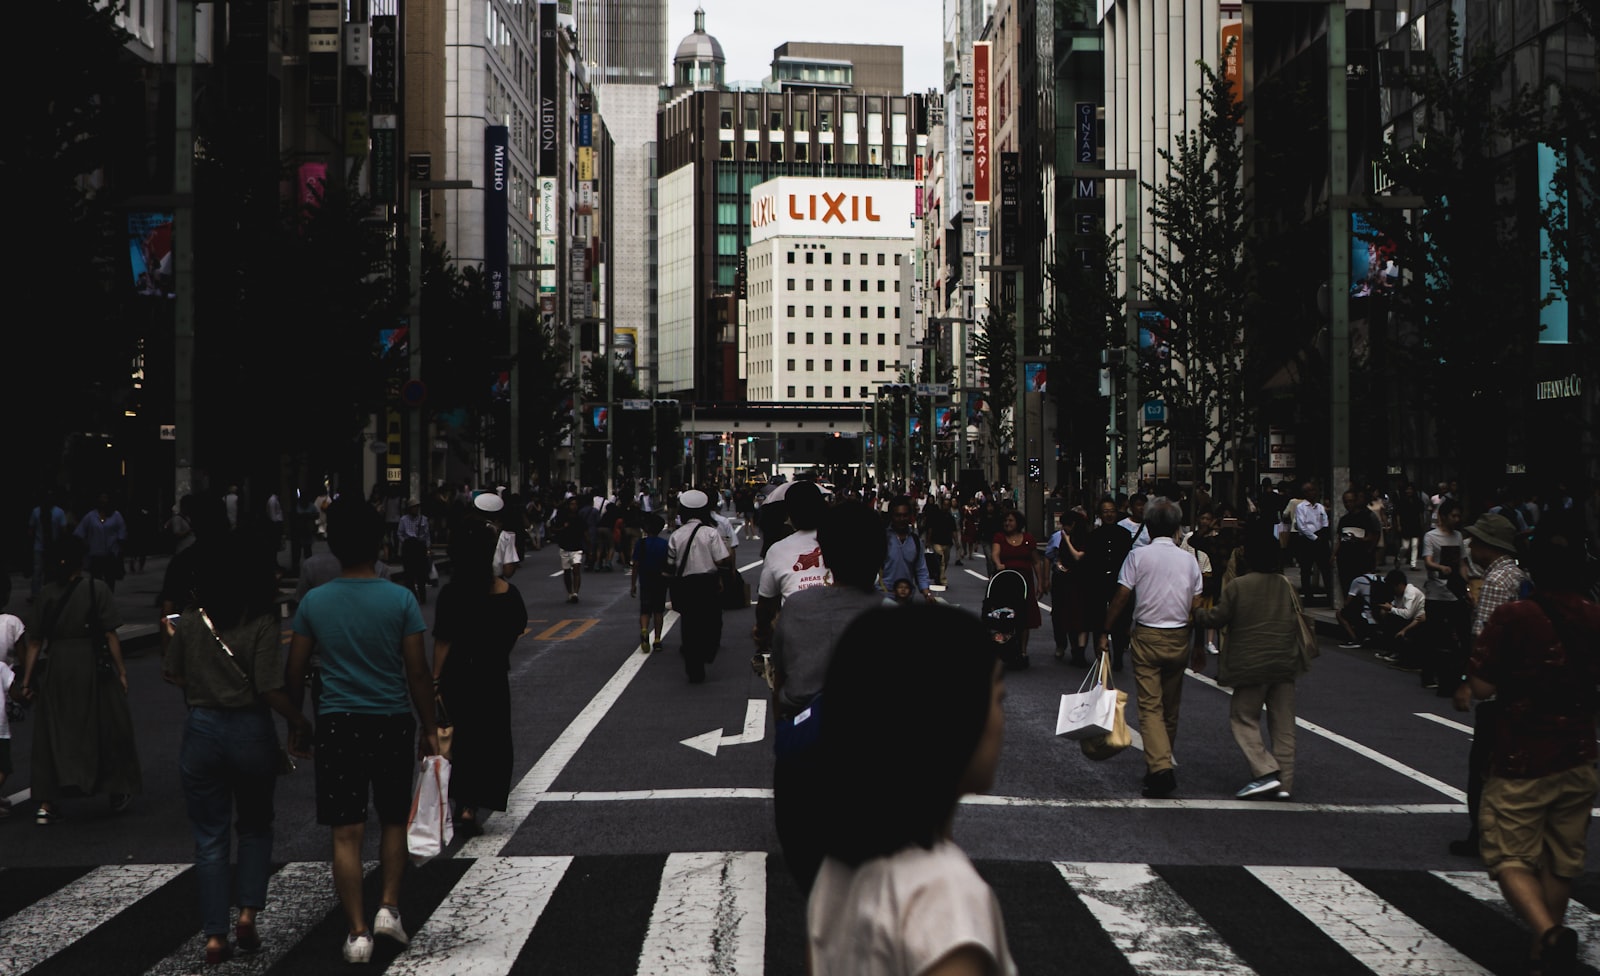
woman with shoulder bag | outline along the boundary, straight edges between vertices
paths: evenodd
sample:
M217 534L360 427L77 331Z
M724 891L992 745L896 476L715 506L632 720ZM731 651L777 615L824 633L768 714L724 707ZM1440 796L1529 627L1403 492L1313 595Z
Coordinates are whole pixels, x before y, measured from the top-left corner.
M666 575L673 608L680 616L681 649L689 682L700 683L705 680L705 667L716 657L722 633L721 586L719 565L732 563L733 558L711 515L710 500L705 492L693 488L678 496L682 525L669 537Z
M1219 659L1218 683L1234 688L1230 703L1230 723L1234 737L1249 763L1252 779L1236 792L1236 799L1265 797L1290 800L1293 786L1295 751L1295 680L1310 667L1308 651L1301 646L1301 607L1295 587L1282 573L1282 549L1270 535L1258 530L1247 539L1240 554L1240 575L1224 585L1215 608L1195 610L1194 621L1197 626L1227 628ZM1263 743L1260 716L1265 706L1271 742L1270 753Z
M236 818L238 857L237 882L239 913L234 932L238 951L255 952L262 945L254 920L265 904L273 844L274 794L277 774L286 771L271 713L276 711L287 720L290 754L307 757L312 727L285 694L285 661L276 610L275 542L236 533L202 549L192 601L182 613L169 616L163 622L171 637L163 656L163 679L182 688L188 711L180 754L181 779L195 843L195 856L206 963L215 965L233 956L227 937L230 918L229 823Z
M66 535L45 552L45 569L53 578L34 603L27 629L21 695L35 704L36 725L32 747L31 794L38 802L35 824L50 825L62 819L56 804L63 794L109 794L112 812L122 813L143 786L127 695L127 675L116 630L120 622L109 586L101 580L85 578L83 568L86 547L82 540Z

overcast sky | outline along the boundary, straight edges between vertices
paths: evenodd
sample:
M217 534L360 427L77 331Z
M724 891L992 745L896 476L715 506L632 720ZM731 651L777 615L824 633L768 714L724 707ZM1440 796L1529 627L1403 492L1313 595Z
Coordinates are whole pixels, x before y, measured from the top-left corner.
M881 0L669 0L668 61L683 38L694 30L694 10L700 5L707 11L706 30L720 41L727 59L726 78L730 81L759 81L769 74L773 48L787 41L893 44L904 48L904 91L915 92L941 87L942 31L942 0L900 0L892 3Z

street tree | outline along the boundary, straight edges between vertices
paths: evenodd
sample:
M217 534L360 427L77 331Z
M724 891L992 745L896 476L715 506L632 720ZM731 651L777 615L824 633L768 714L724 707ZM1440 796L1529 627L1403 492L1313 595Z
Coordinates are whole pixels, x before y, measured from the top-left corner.
M1125 345L1123 278L1120 256L1123 243L1118 227L1117 232L1090 239L1077 260L1056 263L1047 270L1057 298L1057 308L1046 310L1043 327L1051 334L1050 388L1057 404L1062 451L1066 458L1083 458L1087 470L1097 470L1110 443L1106 435L1109 420L1098 387L1103 352ZM1108 366L1119 383L1123 372L1121 357L1111 356Z
M555 457L572 431L572 406L577 383L571 374L569 339L552 323L546 324L538 308L520 307L517 312L519 339L517 362L520 392L522 455L537 474L541 484L551 484Z
M1571 339L1566 351L1577 358L1578 372L1593 377L1600 369L1600 344L1587 338L1594 327L1595 301L1600 292L1600 225L1592 218L1596 188L1600 188L1600 92L1591 85L1570 82L1553 90L1554 108L1543 140L1556 149L1557 165L1549 186L1539 188L1544 198L1543 215L1549 238L1548 254L1556 294L1569 303ZM1572 17L1589 36L1590 45L1600 44L1600 0L1573 0Z
M1158 245L1144 248L1140 261L1148 274L1146 295L1156 313L1141 334L1141 389L1142 399L1166 401L1169 424L1146 427L1141 457L1165 445L1199 451L1200 472L1217 470L1234 457L1248 430L1242 355L1250 278L1246 261L1248 234L1242 129L1243 109L1230 82L1201 61L1200 112L1196 126L1178 139L1176 151L1158 150L1168 175L1159 185L1144 184Z

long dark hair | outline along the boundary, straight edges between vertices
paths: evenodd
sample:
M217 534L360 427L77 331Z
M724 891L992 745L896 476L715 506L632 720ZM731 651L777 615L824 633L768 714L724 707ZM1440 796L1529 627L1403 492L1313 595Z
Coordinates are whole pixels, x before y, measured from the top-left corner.
M213 535L199 539L195 547L194 600L208 615L219 629L232 628L259 616L271 614L275 607L277 594L275 540L269 541L261 532L242 528L238 532Z
M489 595L492 591L495 578L493 560L499 535L494 526L480 519L466 519L451 534L448 550L451 562L451 586L459 586L461 591L475 598Z
M997 648L977 615L945 605L916 605L871 609L857 617L841 635L824 683L819 744L822 766L831 773L820 826L824 852L854 866L914 844L931 849L960 800L961 781L982 736L989 715ZM926 721L928 704L937 703L939 720Z

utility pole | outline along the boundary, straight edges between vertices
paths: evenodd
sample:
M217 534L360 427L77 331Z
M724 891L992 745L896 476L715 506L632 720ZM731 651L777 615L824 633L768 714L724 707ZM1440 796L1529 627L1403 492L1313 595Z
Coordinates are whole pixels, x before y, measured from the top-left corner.
M196 442L193 399L195 282L194 277L194 131L195 4L181 0L176 5L177 58L175 82L174 192L173 249L175 289L174 310L174 370L175 501L191 493Z
M1329 497L1336 497L1349 482L1350 446L1349 309L1350 279L1350 240L1347 57L1346 10L1345 0L1331 0L1328 6L1328 68L1330 233L1331 239L1330 300L1331 484L1327 487Z

